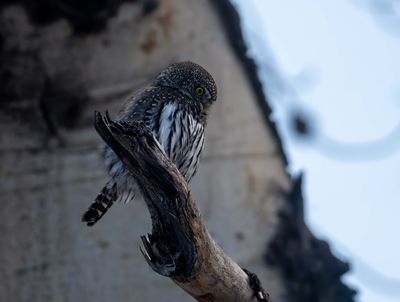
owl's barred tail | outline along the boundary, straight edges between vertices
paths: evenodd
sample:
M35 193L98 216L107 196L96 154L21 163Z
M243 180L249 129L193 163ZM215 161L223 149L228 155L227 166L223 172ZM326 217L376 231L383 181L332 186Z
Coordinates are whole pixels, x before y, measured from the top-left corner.
M117 199L117 191L116 184L108 182L103 188L99 194L94 201L82 216L82 221L86 223L88 227L89 226L93 226L96 222L100 220Z

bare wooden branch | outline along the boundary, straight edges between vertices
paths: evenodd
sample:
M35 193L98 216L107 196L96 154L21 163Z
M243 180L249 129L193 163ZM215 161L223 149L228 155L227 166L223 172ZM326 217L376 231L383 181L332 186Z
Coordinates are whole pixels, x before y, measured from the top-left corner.
M95 113L95 127L98 133L115 152L134 175L149 210L152 221L152 233L142 237L144 248L141 250L146 260L155 272L171 278L175 283L199 301L268 301L268 297L262 289L258 279L255 275L240 268L221 248L211 237L201 218L200 213L191 195L186 182L175 166L166 155L154 137L142 123L131 125L123 124L111 121L107 113L104 119L100 113Z

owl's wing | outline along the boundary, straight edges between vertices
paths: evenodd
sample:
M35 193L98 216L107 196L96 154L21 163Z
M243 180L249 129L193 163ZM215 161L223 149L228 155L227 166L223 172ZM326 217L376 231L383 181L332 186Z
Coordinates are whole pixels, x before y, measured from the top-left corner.
M148 109L154 107L153 103L160 103L159 100L154 99L153 95L155 91L155 87L147 86L135 92L135 94L129 97L123 106L117 117L117 120L129 123L130 122L139 121L143 121L144 118Z

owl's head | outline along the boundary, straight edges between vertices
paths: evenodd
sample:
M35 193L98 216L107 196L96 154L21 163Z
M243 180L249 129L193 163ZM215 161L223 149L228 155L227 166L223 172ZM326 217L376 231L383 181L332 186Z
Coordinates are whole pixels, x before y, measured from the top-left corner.
M179 92L193 100L201 103L203 108L207 108L217 99L217 89L215 81L212 77L204 68L199 65L189 61L172 64L165 69L156 77L155 81L156 85L167 87L178 90Z

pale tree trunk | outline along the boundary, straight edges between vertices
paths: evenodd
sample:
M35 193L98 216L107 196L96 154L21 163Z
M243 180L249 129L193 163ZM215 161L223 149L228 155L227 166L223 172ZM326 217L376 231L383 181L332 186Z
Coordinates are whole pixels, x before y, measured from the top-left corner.
M128 95L145 83L165 66L176 61L191 60L204 66L217 80L219 99L210 114L205 146L200 168L190 187L211 235L234 261L258 275L273 301L352 301L352 291L341 284L340 277L347 269L347 265L334 258L326 244L315 239L303 223L300 179L294 183L287 171L286 161L274 125L269 120L269 108L258 81L255 67L247 57L236 13L228 1L180 0L149 1L85 1L59 0L55 1L7 1L0 5L0 107L0 154L1 158L0 175L0 301L192 301L191 297L181 290L170 279L154 274L139 251L140 235L150 232L150 217L143 201L127 205L115 205L95 227L88 228L80 222L81 213L97 194L106 180L105 170L97 148L101 140L93 128L93 111L109 109L115 115Z

